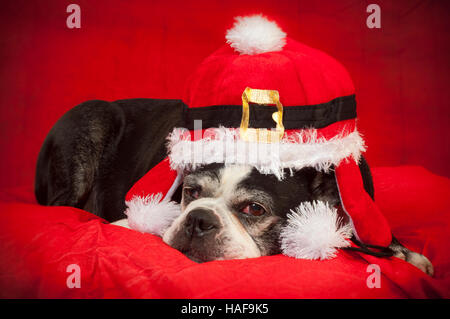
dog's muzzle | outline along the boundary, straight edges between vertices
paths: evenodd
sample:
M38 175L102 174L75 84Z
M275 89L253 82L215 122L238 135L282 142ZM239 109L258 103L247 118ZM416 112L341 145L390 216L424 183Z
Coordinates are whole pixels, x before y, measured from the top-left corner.
M256 244L237 219L222 201L214 198L203 198L190 203L185 210L173 223L165 233L163 237L164 242L183 253L192 260L199 262L224 259L247 258L260 256L260 252Z
M197 208L193 210L186 216L185 227L184 226L185 234L190 238L198 238L206 236L210 236L216 234L221 226L220 221L216 214L212 210L205 208Z
M214 209L214 205L206 206L210 203L198 203L200 205L187 209L185 214L176 221L174 227L170 228L164 236L163 239L166 243L180 251L191 259L197 262L202 262L216 259L222 255L221 247L218 244L218 239L223 230L223 225L218 214Z

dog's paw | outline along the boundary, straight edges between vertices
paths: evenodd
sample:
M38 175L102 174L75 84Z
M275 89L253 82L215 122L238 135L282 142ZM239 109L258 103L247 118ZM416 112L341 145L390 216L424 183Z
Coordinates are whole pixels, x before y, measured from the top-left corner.
M433 277L434 273L434 268L432 264L429 260L428 258L421 254L411 251L407 251L397 252L394 256L403 260L410 263L418 268L428 275Z
M435 275L434 274L434 268L432 264L429 260L428 258L421 254L414 252L411 251L406 254L406 258L405 260L420 269L427 274L431 276Z

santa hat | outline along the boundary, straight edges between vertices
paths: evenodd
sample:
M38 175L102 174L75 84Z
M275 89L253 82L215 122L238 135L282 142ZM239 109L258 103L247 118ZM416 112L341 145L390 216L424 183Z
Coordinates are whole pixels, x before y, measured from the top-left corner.
M160 210L167 206L176 190L181 184L185 173L208 163L241 164L251 165L264 174L273 174L282 180L285 174L308 166L324 172L334 170L343 209L348 216L352 233L361 245L387 247L391 242L391 233L388 223L372 199L365 190L358 163L365 148L364 141L357 128L355 90L350 76L341 64L325 53L288 38L276 23L260 15L236 18L235 24L226 34L227 43L204 61L188 81L184 101L187 105L183 128L175 128L168 138L168 158L155 167L135 185L129 194L152 194L161 193L161 201L147 200L155 209L161 203ZM315 204L302 209L308 211L315 209L331 212L322 206ZM134 214L128 209L129 222L139 229L138 222L132 222L130 216ZM292 243L292 237L287 234L285 243ZM175 213L167 220L166 224L173 220ZM127 199L129 208L132 199L130 195Z

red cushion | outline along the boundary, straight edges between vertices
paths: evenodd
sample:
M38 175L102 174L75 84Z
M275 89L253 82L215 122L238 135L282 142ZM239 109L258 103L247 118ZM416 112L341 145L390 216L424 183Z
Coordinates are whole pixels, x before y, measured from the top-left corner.
M43 207L32 202L31 189L19 189L0 192L0 208L2 219L0 226L0 297L58 297L67 298L82 297L214 298L399 298L450 297L450 257L447 250L450 237L447 200L450 196L450 180L433 174L420 167L377 168L373 170L376 192L376 201L388 220L397 238L408 247L427 256L435 266L435 278L429 277L410 264L395 258L381 259L353 252L340 251L335 259L324 261L299 260L281 255L242 260L219 261L197 264L164 243L158 237L111 225L91 214L78 209L66 207ZM368 263L378 264L383 274L380 288L367 288L366 281L370 274L367 270ZM69 275L66 268L72 264L79 264L81 272L81 288L67 288L66 281Z

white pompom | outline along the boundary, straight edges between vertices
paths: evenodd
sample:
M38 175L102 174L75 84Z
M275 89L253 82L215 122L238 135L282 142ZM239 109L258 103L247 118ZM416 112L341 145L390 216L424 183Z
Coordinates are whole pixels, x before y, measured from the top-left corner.
M302 203L295 211L291 210L292 214L288 214L288 223L282 230L280 236L283 254L293 257L303 259L329 259L335 257L337 248L345 247L350 245L349 239L352 234L352 229L349 224L341 225L341 220L338 216L335 208L330 208L328 204L320 201L312 202Z
M128 226L132 229L145 233L149 233L163 237L162 236L167 229L172 223L181 213L180 205L178 203L162 200L162 192L155 195L147 195L146 197L134 196L131 200L126 202L127 208L125 213L128 217Z
M261 15L252 15L254 16L241 17L237 17L233 27L227 31L226 35L227 43L238 52L241 54L253 55L268 52L280 51L286 43L286 34L278 26L275 22L269 20L265 17Z

